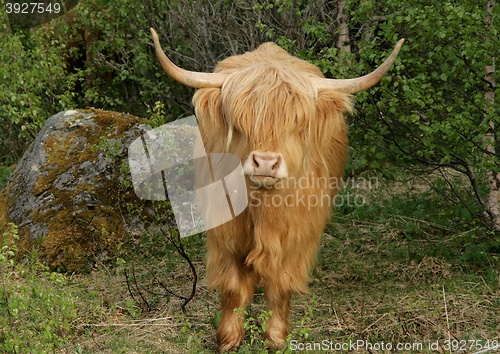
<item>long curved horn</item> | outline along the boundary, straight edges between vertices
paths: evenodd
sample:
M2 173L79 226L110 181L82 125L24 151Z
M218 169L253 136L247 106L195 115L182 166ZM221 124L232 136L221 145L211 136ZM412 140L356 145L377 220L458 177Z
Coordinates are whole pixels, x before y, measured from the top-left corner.
M313 83L318 90L327 89L335 90L353 94L366 90L378 83L386 74L394 62L399 52L404 41L404 39L400 39L395 48L391 54L379 67L369 74L361 77L350 79L337 79L313 78Z
M172 77L173 79L186 86L194 88L221 88L228 75L220 73L205 73L189 71L183 69L175 65L166 55L161 47L157 33L153 28L149 28L154 42L155 51L162 67L168 75Z

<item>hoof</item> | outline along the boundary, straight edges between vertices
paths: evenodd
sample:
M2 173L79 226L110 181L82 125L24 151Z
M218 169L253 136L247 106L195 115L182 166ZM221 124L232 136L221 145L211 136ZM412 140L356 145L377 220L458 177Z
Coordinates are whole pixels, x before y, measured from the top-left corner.
M232 341L230 342L223 342L219 343L217 350L218 353L235 352L236 352L241 344L241 341Z
M288 334L288 332L282 329L276 328L271 328L273 329L269 329L265 332L265 336L267 340L267 346L269 349L276 350L282 349L286 346L285 342Z
M226 352L232 352L237 351L243 340L244 335L244 331L241 325L237 324L235 326L221 327L220 326L217 332L218 346L217 352L221 353Z
M217 349L217 353L224 353L233 352L237 352L239 345L237 346L223 345L219 345Z

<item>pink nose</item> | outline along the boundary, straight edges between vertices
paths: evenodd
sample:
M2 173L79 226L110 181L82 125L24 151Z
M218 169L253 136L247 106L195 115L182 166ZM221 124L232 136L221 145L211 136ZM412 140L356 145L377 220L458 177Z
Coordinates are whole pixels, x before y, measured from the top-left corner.
M252 151L249 156L245 162L243 167L245 174L250 175L256 175L272 177L279 178L283 178L287 177L288 173L285 161L281 153L272 152L256 151Z

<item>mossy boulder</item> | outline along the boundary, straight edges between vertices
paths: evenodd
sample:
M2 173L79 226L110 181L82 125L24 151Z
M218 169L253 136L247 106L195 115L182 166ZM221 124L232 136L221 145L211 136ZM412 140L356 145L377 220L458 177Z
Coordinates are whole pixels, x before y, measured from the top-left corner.
M130 143L143 134L148 128L142 119L126 114L92 109L61 112L49 118L16 167L2 193L8 220L18 225L20 238L18 246L20 256L36 250L39 257L54 269L71 272L88 270L97 261L106 261L112 257L128 235L141 232L143 227L138 214L130 211L131 206L140 209L145 202L137 198L129 181L127 150Z

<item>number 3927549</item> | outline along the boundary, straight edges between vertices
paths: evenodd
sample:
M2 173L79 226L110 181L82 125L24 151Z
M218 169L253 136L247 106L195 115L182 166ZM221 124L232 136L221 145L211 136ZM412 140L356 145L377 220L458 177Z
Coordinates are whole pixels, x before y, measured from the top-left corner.
M5 3L5 13L12 14L10 13L19 14L33 14L54 13L58 14L61 10L61 5L58 3L47 3L49 4L41 3L33 3L35 2L27 3L29 2L23 3L14 3L9 2Z

